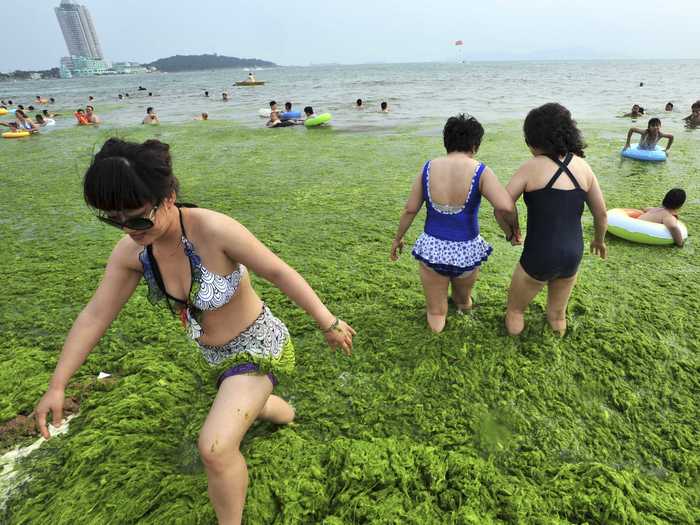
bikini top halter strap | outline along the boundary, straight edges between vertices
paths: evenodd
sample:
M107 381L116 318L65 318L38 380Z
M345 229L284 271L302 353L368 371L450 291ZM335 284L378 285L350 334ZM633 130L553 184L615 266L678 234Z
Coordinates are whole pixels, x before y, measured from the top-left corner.
M170 295L167 291L153 251L152 243L146 246L146 251L153 268L155 280L162 293L169 299L173 300L180 304L189 305L189 296L184 300ZM182 205L176 204L178 211L182 237L186 240L188 240L184 226L181 208L183 207L192 207L187 205ZM191 283L190 290L191 291L194 278L192 268L192 261L190 260Z
M179 217L179 221L181 229L181 233L184 238L188 239L184 225L183 217L182 212L182 206L178 205L177 206Z

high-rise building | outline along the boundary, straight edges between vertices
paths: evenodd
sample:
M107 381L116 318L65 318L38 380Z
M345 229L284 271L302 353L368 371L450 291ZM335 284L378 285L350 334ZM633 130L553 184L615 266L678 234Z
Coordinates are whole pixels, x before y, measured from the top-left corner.
M88 10L85 6L74 3L70 0L61 0L60 6L55 8L56 15L64 37L70 56L75 57L83 57L98 60L103 60L103 55L92 19Z

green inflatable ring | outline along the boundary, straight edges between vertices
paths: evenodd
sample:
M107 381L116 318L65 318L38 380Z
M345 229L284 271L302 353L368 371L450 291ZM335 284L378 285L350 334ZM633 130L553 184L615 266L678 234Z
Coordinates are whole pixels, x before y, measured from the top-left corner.
M314 117L305 119L304 123L306 127L315 127L328 122L332 120L332 115L329 113L324 113Z

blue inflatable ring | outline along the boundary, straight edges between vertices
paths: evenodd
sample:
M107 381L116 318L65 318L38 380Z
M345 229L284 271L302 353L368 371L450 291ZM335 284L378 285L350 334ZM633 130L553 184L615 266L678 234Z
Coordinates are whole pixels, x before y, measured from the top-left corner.
M282 112L280 115L280 119L283 121L293 119L300 119L301 117L301 112L299 111L291 111L287 112Z
M634 144L629 148L621 150L621 156L628 158L641 161L652 161L650 162L666 161L667 157L666 153L661 147L657 145L654 150L639 149L638 144Z

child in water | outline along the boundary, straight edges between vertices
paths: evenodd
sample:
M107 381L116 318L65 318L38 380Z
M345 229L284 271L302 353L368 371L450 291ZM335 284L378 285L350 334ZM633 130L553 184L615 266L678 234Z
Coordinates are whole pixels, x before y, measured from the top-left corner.
M691 109L691 114L684 118L684 120L687 126L695 127L700 125L700 100L699 100L692 104Z
M678 224L678 212L685 202L686 198L686 194L684 190L679 188L674 188L667 192L662 202L662 207L644 208L644 213L638 217L638 219L656 223L663 224L669 231L676 245L682 247L684 243L682 232Z
M624 150L630 148L630 141L633 134L638 132L641 136L638 146L638 149L643 150L654 150L661 139L664 138L668 139L668 143L663 152L668 152L673 142L674 138L672 134L666 134L661 132L661 121L657 118L651 118L648 123L648 126L646 130L633 127L629 129Z
M624 118L637 118L643 115L644 113L644 108L643 108L638 104L633 104L631 112L627 113L622 116Z

